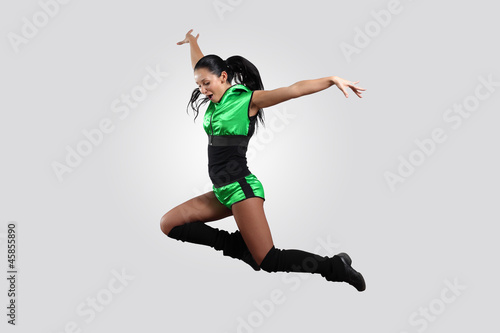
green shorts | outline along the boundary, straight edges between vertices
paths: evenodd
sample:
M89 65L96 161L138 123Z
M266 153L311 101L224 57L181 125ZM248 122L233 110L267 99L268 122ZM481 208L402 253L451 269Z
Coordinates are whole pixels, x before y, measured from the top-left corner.
M253 173L247 176L227 185L217 188L213 184L213 190L215 195L220 202L230 209L231 209L232 204L253 197L259 197L265 200L264 191L262 184Z

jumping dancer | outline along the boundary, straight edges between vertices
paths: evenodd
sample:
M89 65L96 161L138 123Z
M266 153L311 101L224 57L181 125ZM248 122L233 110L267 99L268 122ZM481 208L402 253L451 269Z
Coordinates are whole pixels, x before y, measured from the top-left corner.
M250 172L247 166L246 153L249 140L253 134L259 119L263 124L263 108L270 107L291 99L318 92L335 85L348 97L347 88L350 88L359 98L364 89L355 85L360 81L352 82L335 76L311 80L300 81L290 86L268 91L264 90L259 72L253 64L241 56L234 56L224 60L215 55L203 55L198 45L199 33L195 38L190 30L178 45L189 43L194 78L198 88L193 91L189 104L197 117L201 106L210 102L204 114L203 127L208 136L208 168L213 190L189 200L173 208L162 217L160 224L162 232L172 239L209 246L222 251L224 255L244 261L257 271L261 269L267 272L304 272L320 274L328 281L347 282L360 291L366 290L363 276L351 267L351 258L345 253L340 253L331 257L326 257L296 249L278 249L274 245L269 226L263 208L265 198L263 186L254 174ZM208 226L206 222L218 220L233 215L239 230L232 233Z

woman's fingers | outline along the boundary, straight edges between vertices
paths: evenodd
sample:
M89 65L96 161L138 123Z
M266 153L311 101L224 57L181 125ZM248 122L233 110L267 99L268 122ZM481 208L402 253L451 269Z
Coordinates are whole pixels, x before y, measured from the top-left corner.
M355 85L361 81L355 81L357 82L352 82L348 85L359 98L362 98L361 93L367 89L360 87L359 87Z
M339 87L340 89L344 94L347 99L348 95L348 94L344 86L342 85Z
M335 81L334 81L337 86L344 94L347 99L349 96L346 89L348 87L360 98L362 98L361 93L367 89L362 88L355 85L361 81L352 82L341 78L335 77Z
M351 88L354 92L359 98L363 98L362 97L361 95L362 91L367 90L359 87L351 87Z
M192 29L187 32L184 40L178 42L177 45L181 45L187 43L189 43L189 38L190 36L195 37L191 35L191 34L193 30L194 29ZM198 40L199 34L194 38Z
M364 90L362 91L367 90L361 87L356 86L355 84L359 82L359 81L355 82L354 82L348 85L352 88L354 88L358 90Z

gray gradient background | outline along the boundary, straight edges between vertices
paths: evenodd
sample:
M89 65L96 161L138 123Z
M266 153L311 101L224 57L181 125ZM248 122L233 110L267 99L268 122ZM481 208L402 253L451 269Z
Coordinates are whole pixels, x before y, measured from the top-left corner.
M456 130L443 120L444 111L473 94L480 75L500 82L497 5L490 1L401 1L402 11L349 62L340 49L341 42L353 44L355 30L375 20L369 13L387 8L389 1L234 1L221 20L212 1L74 1L67 4L16 54L7 37L8 32L20 33L23 19L41 10L37 0L1 3L1 113L0 268L6 272L5 235L7 221L17 221L19 234L18 327L5 324L6 280L0 282L1 332L64 332L64 327L73 320L83 332L237 332L238 318L258 317L254 301L269 300L273 290L283 293L284 302L252 330L256 332L300 332L309 331L414 333L422 330L408 319L422 307L437 306L447 279L467 287L427 328L426 332L498 331L498 241L500 162L498 156L499 88ZM246 265L205 247L170 240L159 231L160 217L172 207L211 189L206 167L206 138L200 116L195 122L184 110L194 84L187 46L175 45L191 27L201 34L199 42L204 54L215 53L225 58L238 53L250 59L261 72L266 89L289 85L300 80L335 75L355 81L367 89L362 100L352 94L346 99L336 87L265 110L266 120L274 123L251 140L255 153L248 165L264 184L266 195L265 209L276 247L314 251L328 237L338 245L336 252L347 251L367 280L367 290L362 294L345 284L331 283L312 275L295 290L283 280L285 273L254 272ZM416 147L413 140L428 138L435 127L442 127L449 138L393 192L383 177L386 171L396 172L399 154L407 157ZM81 130L95 128L103 118L111 118L116 128L60 183L50 164L64 161L67 145L74 148L84 137ZM141 83L148 67L158 66L170 75L123 121L110 109L111 102ZM95 297L113 278L113 269L135 277L89 324L76 312L77 307L89 297ZM237 229L232 216L212 225L229 230ZM289 114L287 123L276 115ZM321 247L319 254L332 255Z

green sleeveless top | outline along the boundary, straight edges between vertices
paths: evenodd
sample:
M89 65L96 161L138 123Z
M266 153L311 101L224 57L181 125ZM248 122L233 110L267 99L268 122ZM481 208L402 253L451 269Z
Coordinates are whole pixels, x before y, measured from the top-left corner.
M249 117L249 107L253 92L248 88L240 84L236 84L227 89L219 102L215 103L211 101L205 113L203 125L205 132L209 135L225 136L230 135L243 135L245 136L249 134L249 127L251 120Z

